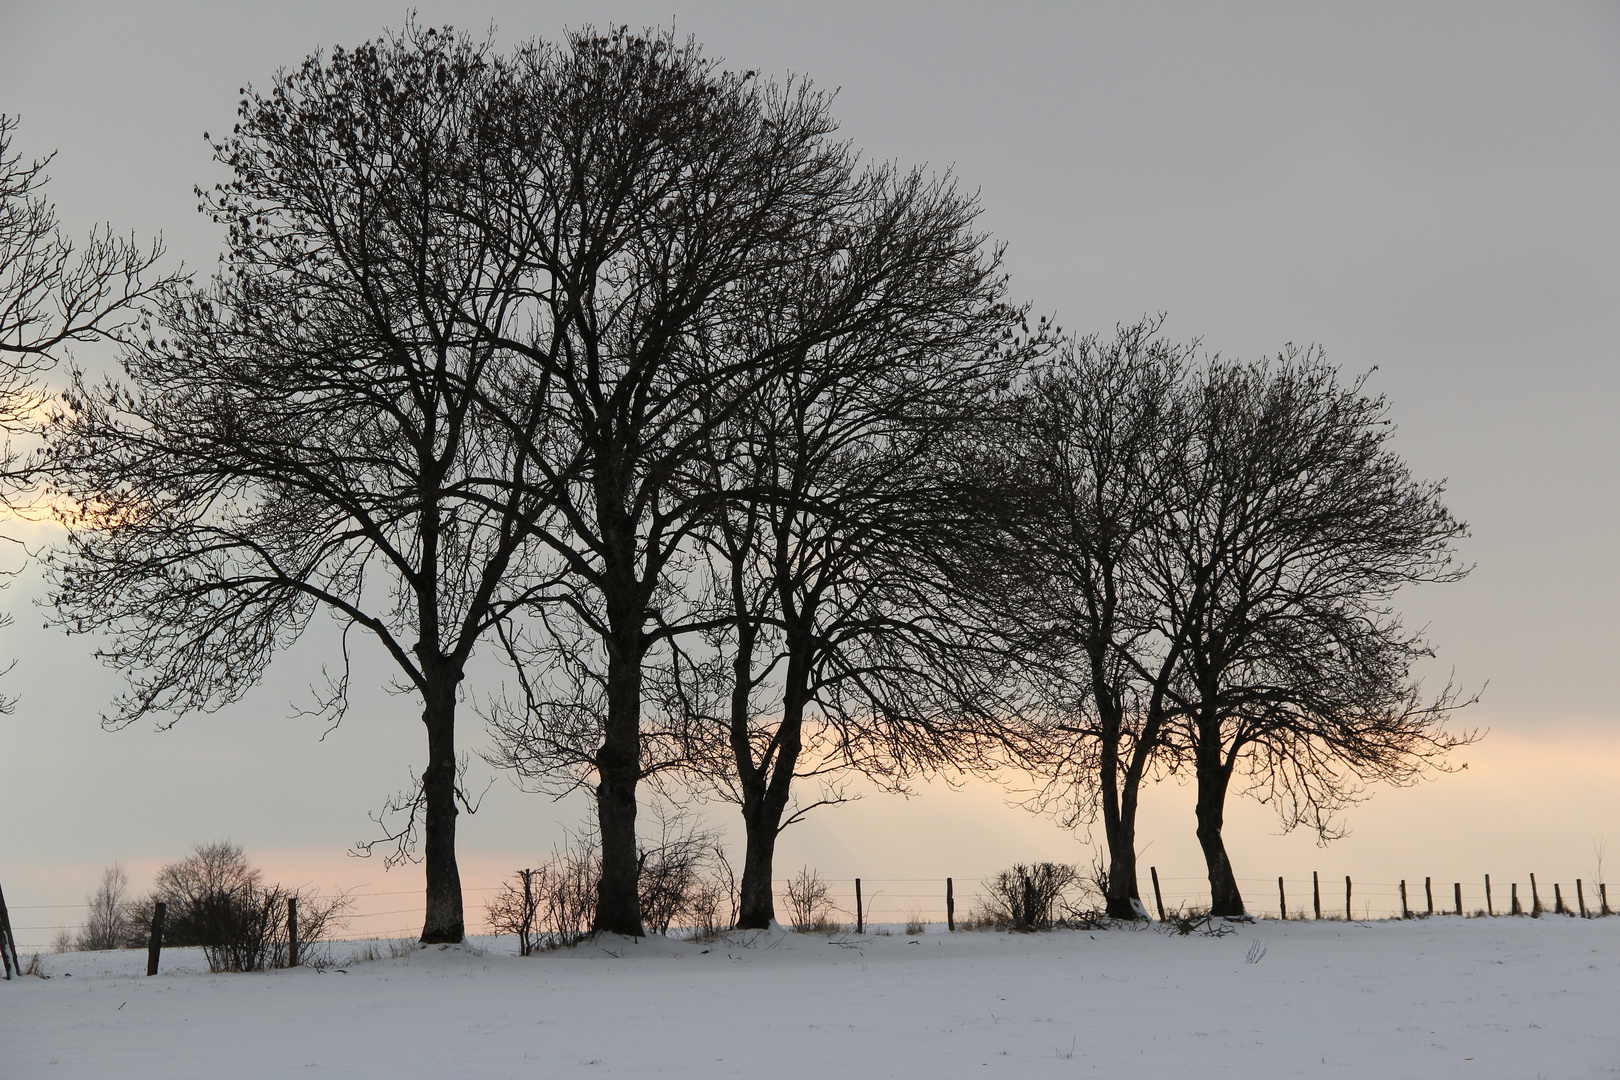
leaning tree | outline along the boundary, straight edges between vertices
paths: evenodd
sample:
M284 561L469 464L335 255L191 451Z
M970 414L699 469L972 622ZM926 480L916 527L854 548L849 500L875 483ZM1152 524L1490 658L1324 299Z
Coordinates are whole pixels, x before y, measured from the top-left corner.
M235 131L214 147L234 178L202 196L204 210L229 229L223 271L205 287L169 289L147 336L124 351L122 378L99 382L76 370L66 402L50 422L45 457L69 536L50 562L57 617L70 632L104 634L103 660L124 672L130 688L103 721L114 728L148 715L163 721L235 702L323 610L343 626L342 668L324 705L338 719L347 705L349 632L372 634L419 699L428 747L426 767L406 799L402 844L420 835L427 877L423 942L459 942L465 924L455 850L458 784L455 726L458 693L477 642L545 585L530 539L550 507L533 455L543 421L524 359L496 341L510 320L528 320L511 287L524 268L478 224L504 212L479 141L501 72L484 47L450 33L410 27L404 33L306 62L277 78L269 94L246 92Z

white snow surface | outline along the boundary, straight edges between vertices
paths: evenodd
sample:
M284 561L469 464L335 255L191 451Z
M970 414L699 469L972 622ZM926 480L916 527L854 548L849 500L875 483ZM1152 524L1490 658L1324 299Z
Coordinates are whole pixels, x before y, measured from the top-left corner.
M709 942L615 938L520 959L511 938L470 939L466 946L413 948L401 957L346 964L357 943L332 945L338 968L210 976L197 950L166 950L159 976L144 978L144 951L42 956L49 980L27 977L0 984L0 1076L9 1078L344 1077L417 1078L592 1077L1166 1077L1571 1078L1620 1076L1620 919L1449 918L1408 921L1254 923L1224 937L1176 936L1161 928L1024 935L985 932L826 936L775 931L734 933Z

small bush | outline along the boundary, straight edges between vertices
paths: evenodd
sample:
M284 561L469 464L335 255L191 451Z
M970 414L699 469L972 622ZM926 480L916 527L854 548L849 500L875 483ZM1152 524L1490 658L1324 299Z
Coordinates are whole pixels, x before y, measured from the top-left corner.
M553 858L534 868L516 872L486 908L486 921L493 931L518 935L521 955L528 955L536 948L560 948L578 943L590 935L599 891L600 857L596 845L588 838L581 842L571 842L553 853Z
M1027 932L1049 930L1067 908L1066 899L1081 881L1081 871L1074 865L1045 862L1034 864L1016 864L990 880L980 898L974 921L988 923L998 928Z
M661 818L660 842L640 847L638 890L644 925L650 933L668 934L672 927L686 927L698 934L715 934L736 919L736 881L715 834L689 826L679 814ZM516 871L486 907L486 922L494 932L517 935L522 956L535 950L571 946L591 936L601 875L599 849L592 834L584 833L536 868Z
M789 879L784 897L784 904L790 916L793 928L798 932L806 933L831 926L829 918L833 907L828 884L818 872L805 866L796 877Z
M904 931L907 936L919 936L926 933L926 925L920 912L914 911L908 917Z

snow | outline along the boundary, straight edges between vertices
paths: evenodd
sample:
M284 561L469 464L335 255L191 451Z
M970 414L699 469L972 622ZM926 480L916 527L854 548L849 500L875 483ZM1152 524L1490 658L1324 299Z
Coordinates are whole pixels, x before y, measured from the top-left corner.
M603 1076L640 1077L1245 1077L1587 1077L1620 1075L1620 919L1549 918L1445 918L1360 923L1260 921L1222 937L1177 936L1162 928L1020 935L986 932L825 936L766 930L703 942L617 938L520 959L511 938L470 939L464 947L410 947L397 957L347 963L357 943L333 945L337 968L210 976L196 950L166 950L159 976L144 978L144 952L43 955L48 980L25 978L0 985L0 1075L7 1077L380 1077L399 1078Z

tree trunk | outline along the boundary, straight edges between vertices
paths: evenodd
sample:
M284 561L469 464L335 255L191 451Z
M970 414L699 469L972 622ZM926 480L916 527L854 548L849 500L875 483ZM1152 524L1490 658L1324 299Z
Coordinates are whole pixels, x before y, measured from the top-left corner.
M781 831L781 819L791 795L791 784L802 747L802 721L806 695L803 686L808 668L802 658L790 657L785 683L783 718L777 732L775 756L756 766L751 759L751 749L746 767L754 773L753 793L745 794L744 809L746 846L737 929L760 929L768 927L775 917L772 878L775 843ZM807 640L802 647L808 650Z
M1105 724L1102 736L1100 771L1105 837L1110 855L1105 903L1108 917L1133 921L1141 917L1137 888L1134 843L1135 794L1130 776L1126 776L1126 790L1120 791L1119 758L1120 722L1116 717Z
M1211 894L1211 915L1227 917L1239 917L1247 914L1223 843L1224 801L1230 777L1230 770L1223 761L1218 743L1212 750L1201 745L1198 752L1197 773L1197 835L1205 857Z
M597 803L602 859L598 898L593 930L639 937L644 935L639 898L639 861L636 832L636 790L641 770L639 721L642 651L637 644L610 646L608 661L608 713L604 729L604 740L597 757L598 778ZM632 629L639 640L639 624Z
M428 732L429 758L422 780L424 803L424 865L426 880L425 922L420 940L424 943L461 943L465 931L462 893L455 848L457 808L455 803L456 761L454 734L456 682L443 678L426 689L423 717Z
M775 919L774 896L772 889L774 846L779 829L780 814L765 813L763 804L754 815L745 815L746 849L740 889L737 929L765 929Z

